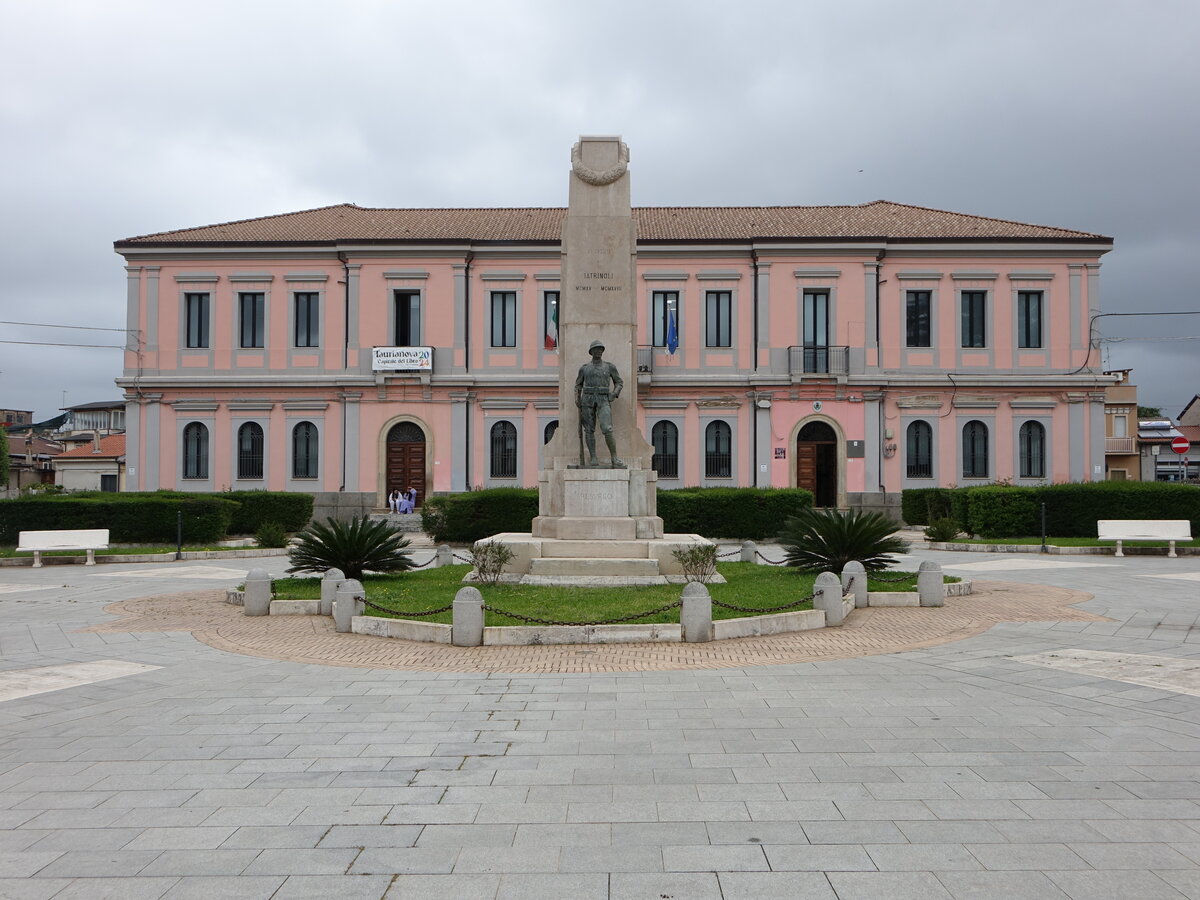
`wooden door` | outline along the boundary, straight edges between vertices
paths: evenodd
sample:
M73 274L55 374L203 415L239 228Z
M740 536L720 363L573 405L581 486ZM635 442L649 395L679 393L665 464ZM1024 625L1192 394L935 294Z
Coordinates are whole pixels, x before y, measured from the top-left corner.
M809 490L815 496L817 492L817 444L810 442L798 442L796 449L796 483L798 488Z
M420 506L426 494L426 446L424 434L419 427L412 423L401 423L393 428L388 434L385 480L385 497L395 490L405 492L410 486L417 490L416 507Z

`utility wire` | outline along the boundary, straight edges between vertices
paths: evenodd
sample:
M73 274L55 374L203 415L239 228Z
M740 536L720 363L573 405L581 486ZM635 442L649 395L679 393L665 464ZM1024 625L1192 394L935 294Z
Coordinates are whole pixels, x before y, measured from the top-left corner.
M22 341L0 340L0 344L12 344L63 347L102 348L117 349L129 349L121 345L101 345L87 344L44 342Z
M20 322L10 321L0 321L1 325L9 325L31 327L56 328L82 330L123 332L131 331L136 329L112 328L108 328L39 323Z

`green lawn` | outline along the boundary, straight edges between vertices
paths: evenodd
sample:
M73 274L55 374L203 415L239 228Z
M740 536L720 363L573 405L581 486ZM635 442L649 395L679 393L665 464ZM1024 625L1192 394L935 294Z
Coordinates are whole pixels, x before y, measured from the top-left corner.
M1048 537L1046 539L1046 545L1068 547L1100 547L1115 548L1115 540L1102 541L1097 538L1085 537ZM955 538L951 543L1018 545L1031 545L1040 546L1042 538L1035 536L1027 537L995 538L969 538L963 537ZM1156 547L1167 548L1168 541L1126 541L1124 547ZM1200 540L1194 539L1190 541L1176 541L1176 547L1191 547L1200 546Z
M663 606L680 599L681 585L610 588L582 588L510 585L480 586L485 604L524 615L559 621L584 622L615 618ZM815 576L784 567L763 566L752 563L729 562L717 564L727 583L708 585L714 600L760 610L787 604L811 596ZM392 575L368 575L363 582L368 601L399 612L421 612L450 605L468 570L466 566L452 566ZM274 581L276 599L312 599L320 596L320 578L293 578ZM883 583L868 580L869 590L915 591L916 573L904 581ZM678 623L679 609L671 609L636 621L640 623ZM485 625L520 625L521 621L485 611ZM732 618L754 614L714 606L713 619ZM421 618L421 621L451 624L451 611ZM392 618L406 618L403 614L388 615L368 608L368 614ZM811 609L811 600L792 609ZM891 578L901 573L888 573Z

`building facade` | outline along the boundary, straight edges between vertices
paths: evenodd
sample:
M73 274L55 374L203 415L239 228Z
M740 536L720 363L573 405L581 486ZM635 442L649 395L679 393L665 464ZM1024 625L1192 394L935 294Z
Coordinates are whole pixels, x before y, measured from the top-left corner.
M640 426L654 447L660 486L800 486L812 489L823 506L875 506L908 486L1100 480L1106 469L1105 387L1116 380L1091 368L1091 316L1099 311L1099 259L1113 244L1106 236L882 202L850 207L635 208L638 327L636 358ZM381 507L389 490L416 487L419 496L503 485L536 486L542 446L557 426L557 326L563 209L374 209L342 206L130 238L115 243L128 274L128 327L141 337L117 383L126 391L127 488L310 490L322 502Z

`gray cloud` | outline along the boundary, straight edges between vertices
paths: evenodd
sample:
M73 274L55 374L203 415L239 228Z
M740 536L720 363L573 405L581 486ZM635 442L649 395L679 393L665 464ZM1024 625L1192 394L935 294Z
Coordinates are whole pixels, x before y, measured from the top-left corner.
M563 205L568 147L580 133L621 133L632 148L636 204L855 204L880 198L1104 233L1117 238L1102 274L1104 311L1197 310L1190 260L1200 239L1199 128L1191 100L1200 70L1190 43L1200 21L1200 7L1190 2L860 2L828 7L790 2L510 3L218 2L4 3L0 36L0 158L4 173L0 248L7 279L0 295L0 319L118 327L124 322L124 276L110 242L125 236L348 201L377 206ZM69 403L117 397L118 351L0 346L0 404L54 414L66 389ZM1200 341L1108 344L1108 363L1133 369L1143 397L1175 414L1200 386ZM1105 335L1148 338L1200 334L1200 317L1102 320ZM112 334L25 329L0 326L0 339L108 343Z

